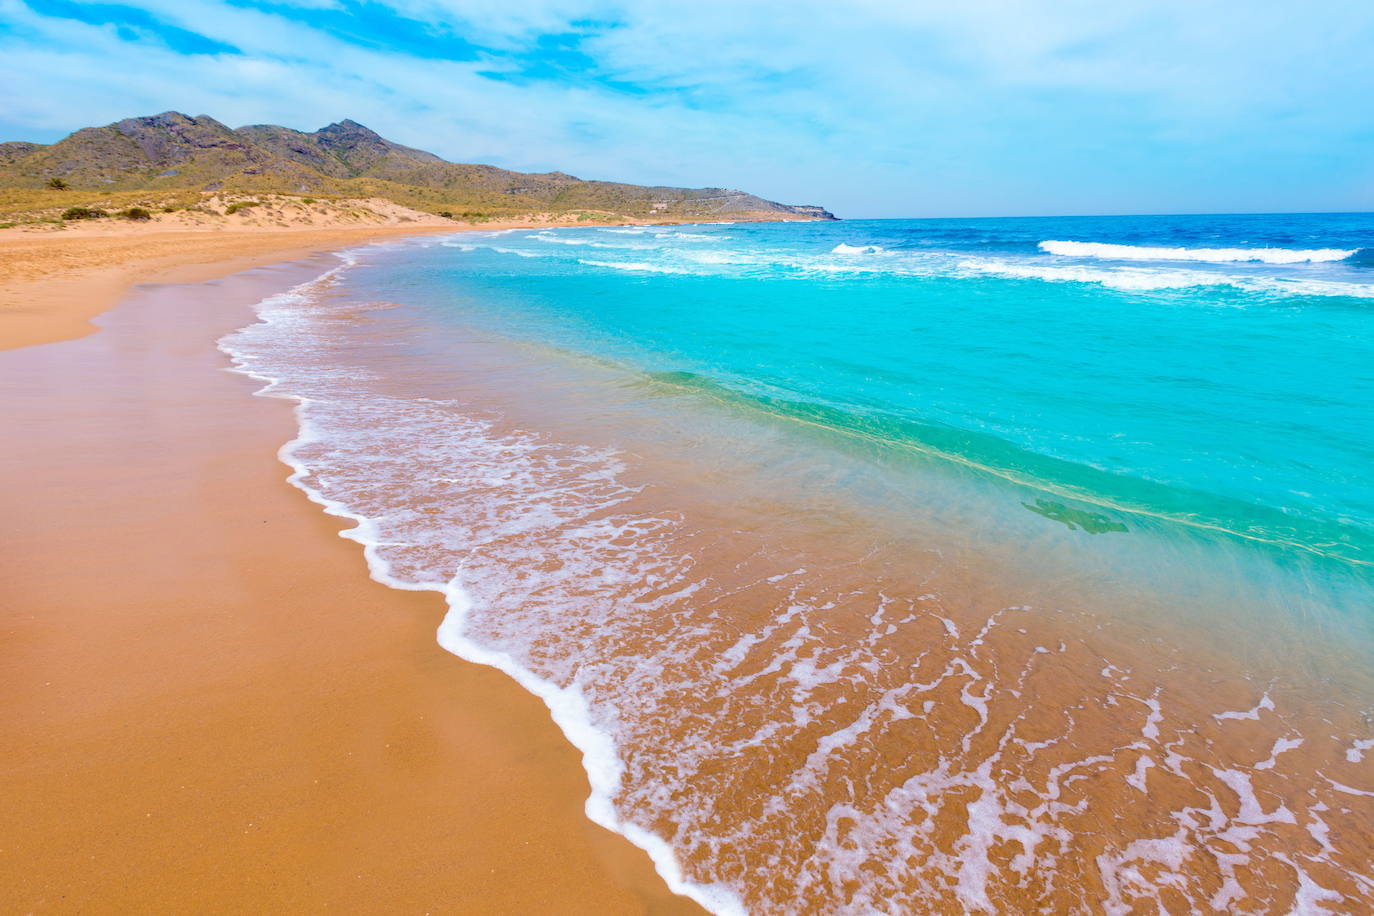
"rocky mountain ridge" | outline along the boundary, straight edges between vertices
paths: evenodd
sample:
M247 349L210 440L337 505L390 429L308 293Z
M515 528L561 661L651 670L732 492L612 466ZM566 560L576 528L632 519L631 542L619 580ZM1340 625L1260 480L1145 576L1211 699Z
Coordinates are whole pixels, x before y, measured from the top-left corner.
M168 112L155 116L131 118L102 127L84 128L51 145L22 142L0 143L0 187L40 188L55 180L79 191L222 191L379 197L434 214L459 210L497 216L527 212L605 211L638 217L833 219L834 215L818 206L785 205L734 189L654 187L599 181L586 181L561 172L529 174L478 164L451 163L432 153L394 143L352 120L344 120L309 133L273 125L254 125L233 129L210 117Z

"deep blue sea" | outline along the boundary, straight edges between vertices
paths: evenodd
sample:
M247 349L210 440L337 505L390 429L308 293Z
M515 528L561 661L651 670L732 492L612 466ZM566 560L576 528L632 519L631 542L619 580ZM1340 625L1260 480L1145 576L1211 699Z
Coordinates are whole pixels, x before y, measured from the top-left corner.
M303 435L290 452L302 487L354 519L379 579L446 592L453 610L439 638L457 654L503 668L544 698L588 759L592 816L645 846L671 884L720 912L1328 912L1374 907L1374 692L1374 213L740 223L475 231L367 248L322 283L264 304L263 320L226 345L243 367L302 401Z

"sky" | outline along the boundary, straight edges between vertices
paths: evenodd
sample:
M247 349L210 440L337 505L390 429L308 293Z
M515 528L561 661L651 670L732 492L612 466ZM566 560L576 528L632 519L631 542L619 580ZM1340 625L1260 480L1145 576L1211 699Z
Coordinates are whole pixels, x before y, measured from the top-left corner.
M270 122L308 131L349 117L396 141L460 161L647 184L736 187L787 203L820 204L846 217L1374 210L1374 3L1369 0L815 0L201 0L0 0L0 139L52 142L81 127L170 110L210 115L232 126Z

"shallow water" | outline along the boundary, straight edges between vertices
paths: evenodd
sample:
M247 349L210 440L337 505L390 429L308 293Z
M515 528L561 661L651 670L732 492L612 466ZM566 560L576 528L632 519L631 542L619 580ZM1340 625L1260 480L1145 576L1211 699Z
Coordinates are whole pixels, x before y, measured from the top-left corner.
M300 485L334 511L357 519L375 574L400 587L445 590L454 608L439 637L453 651L507 670L543 697L588 759L591 815L649 848L670 882L721 912L1366 912L1374 899L1374 699L1369 678L1374 512L1374 383L1367 258L1374 218L1335 216L856 222L473 233L362 250L344 271L261 306L262 320L223 342L244 370L273 381L270 394L302 399L302 437L288 450Z

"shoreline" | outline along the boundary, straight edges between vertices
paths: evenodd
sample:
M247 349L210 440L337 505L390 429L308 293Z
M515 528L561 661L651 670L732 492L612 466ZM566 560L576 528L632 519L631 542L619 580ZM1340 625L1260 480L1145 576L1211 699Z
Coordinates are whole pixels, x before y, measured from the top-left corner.
M55 230L37 230L27 227L0 229L0 351L76 338L95 332L91 320L116 306L133 286L152 283L181 284L207 281L256 267L295 260L364 243L416 236L576 226L548 220L496 220L480 224L454 222L334 226L299 228L219 228L213 229L86 225ZM597 226L682 225L685 220L626 220Z
M308 421L309 399L290 393L276 393L283 380L255 371L252 358L228 343L235 333L219 340L217 347L233 361L233 371L262 384L253 396L282 400L290 403L297 422L297 435L278 450L278 459L292 470L288 481L327 515L352 524L338 534L361 545L371 579L398 591L432 593L441 597L447 609L437 631L437 644L462 661L501 672L545 705L550 720L581 756L581 765L591 788L584 804L585 817L591 822L627 840L650 858L656 871L673 893L701 905L707 913L745 916L746 910L729 888L692 882L684 873L670 844L657 834L621 817L614 806L620 764L612 738L593 725L591 710L578 688L561 686L524 667L506 652L486 647L466 635L466 621L472 610L472 597L460 584L439 581L413 583L399 577L383 554L373 520L326 496L311 479L311 468L294 456L297 448L307 448L314 440ZM290 294L327 286L335 272L345 272L354 265L346 262L312 280L284 291Z
M1135 867L1134 840L1169 836L1203 795L1213 798L1217 817L1180 847L1199 862L1177 879L1198 902L1242 886L1286 895L1308 881L1356 897L1346 872L1363 853L1358 838L1327 848L1303 829L1302 817L1349 838L1361 814L1324 773L1359 788L1360 721L1316 705L1285 665L1267 671L1245 638L1215 656L1213 634L1159 627L1151 594L1051 565L1021 576L1031 542L1010 535L973 555L962 550L959 524L902 524L927 513L907 510L881 524L865 504L825 495L832 452L807 463L801 438L707 408L642 388L639 375L558 351L557 324L510 337L477 318L504 290L483 280L483 263L450 277L424 244L364 255L356 275L265 309L263 331L229 343L286 393L306 398L311 441L296 452L318 494L367 524L374 555L407 588L458 580L472 600L465 641L506 653L533 682L581 687L595 724L615 741L618 811L666 838L699 888L725 884L762 910L794 910L802 887L811 901L882 900L949 912L993 897L1011 910L1031 900L1113 899ZM1227 885L1207 866L1208 844L1230 826L1259 829L1255 849L1302 852L1308 871L1286 872L1255 854ZM934 865L911 869L872 850L872 881L853 891L823 884L839 868L861 880L845 857L865 838L887 830ZM994 834L1032 836L1037 884L1028 887L1007 871ZM914 779L926 799L893 808L885 801ZM988 885L958 885L965 868L987 875ZM784 877L755 863L803 863ZM852 809L852 823L838 828L826 813ZM461 289L466 278L485 291L479 300ZM769 469L785 453L787 481ZM970 790L990 818L974 818ZM591 308L619 300L602 292Z
M0 351L82 337L97 330L90 320L115 307L135 285L150 283L193 283L214 279L264 265L295 260L347 246L385 238L463 231L463 227L396 227L376 226L367 228L266 231L147 232L131 231L110 235L83 233L19 233L10 231L0 236Z
M154 265L159 280L189 274L203 285L140 288L86 333L73 309L30 324L31 334L84 333L80 339L0 355L8 425L26 433L0 484L15 520L4 577L13 603L4 625L16 651L0 677L12 705L5 745L19 750L3 779L11 820L0 868L11 904L36 912L206 908L235 911L341 907L354 911L437 908L461 912L700 913L692 901L670 894L642 851L586 819L586 773L540 701L497 671L453 659L433 639L444 609L438 596L396 591L370 580L356 545L337 537L345 526L287 486L275 450L297 434L289 404L270 409L247 397L259 384L228 369L214 341L252 319L251 304L324 271L282 261L341 241L294 238L287 252L264 243L232 260ZM136 264L103 271L102 293L154 276ZM91 276L42 280L53 299L79 295ZM248 263L276 264L246 273Z
M187 286L144 286L98 323L102 334L0 357L1 403L18 443L0 480L14 525L6 587L29 614L4 621L17 651L3 687L21 712L6 745L25 749L0 786L12 807L21 856L0 856L0 879L30 895L54 887L80 908L167 909L229 900L248 909L450 909L477 912L699 912L688 898L671 896L636 845L649 853L668 885L722 913L737 907L712 889L742 887L740 898L789 909L806 881L768 880L738 853L721 865L711 838L748 836L753 862L786 860L794 837L831 856L849 847L816 813L852 797L856 810L918 772L954 813L970 786L998 805L997 823L1023 829L1004 785L1057 800L1063 768L1091 767L1069 806L1024 826L1091 869L1065 872L1057 892L1116 900L1132 837L1158 837L1205 792L1218 816L1190 847L1202 855L1227 824L1263 829L1256 848L1305 852L1293 875L1257 856L1240 871L1179 873L1198 900L1315 885L1349 897L1362 815L1348 796L1369 796L1357 768L1369 743L1353 709L1323 708L1282 666L1267 672L1241 638L1245 666L1216 662L1199 635L1155 627L1123 590L1107 616L1075 601L1077 576L1053 576L1028 593L995 555L924 570L912 560L957 545L938 530L927 540L825 499L753 503L750 464L768 450L708 456L712 495L674 435L696 435L681 415L640 424L659 410L626 394L620 419L598 385L566 384L544 358L425 320L434 289L376 307L388 280L411 292L403 265L384 267L381 283L311 285L339 260L320 255ZM801 667L837 675L806 688L817 705L776 744L721 758L760 708L796 694L787 653ZM862 891L905 902L993 899L939 885L942 868ZM543 535L506 529L567 484L626 477L565 504ZM957 812L927 847L953 870L1001 864L959 839ZM730 612L730 625L682 639L674 595ZM559 463L597 454L611 440L637 457L633 466L560 478ZM515 678L491 680L433 659L437 618L441 647ZM550 464L524 460L520 429L551 435ZM787 830L770 833L757 801L786 797ZM615 690L651 670L668 692L622 698ZM597 523L612 506L625 543L601 553ZM853 779L840 797L797 777L843 771ZM533 556L546 557L549 580L501 578ZM639 542L624 519L680 521ZM826 518L757 542L776 518ZM508 478L536 481L486 503L483 489ZM246 408L244 394L275 397L295 410ZM459 414L483 415L495 404L496 425L453 426ZM865 742L825 745L864 720ZM1011 906L1032 890L998 885L995 898ZM264 306L253 324L252 305L272 293L306 290ZM1308 821L1347 839L1332 847L1304 826ZM722 552L705 540L723 527L736 535ZM565 658L593 665L587 681L560 665ZM529 632L532 657L503 636ZM628 711L626 733L597 729ZM682 688L705 697L704 708L679 702ZM800 770L789 749L817 746ZM250 844L266 826L279 830L262 848ZM602 573L593 581L578 573L583 557ZM1100 811L1120 812L1110 830L1096 823ZM834 640L809 630L815 613ZM791 579L777 570L806 557Z

